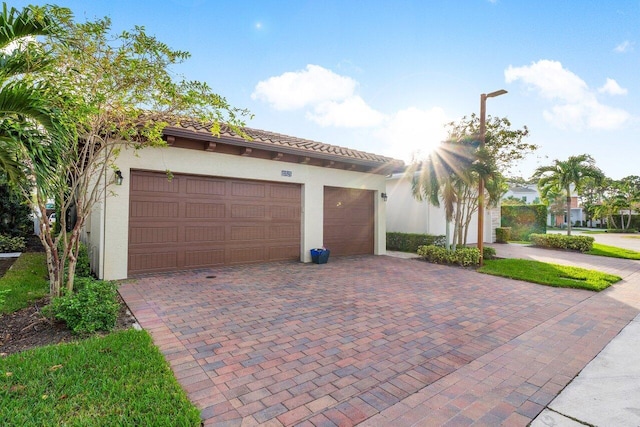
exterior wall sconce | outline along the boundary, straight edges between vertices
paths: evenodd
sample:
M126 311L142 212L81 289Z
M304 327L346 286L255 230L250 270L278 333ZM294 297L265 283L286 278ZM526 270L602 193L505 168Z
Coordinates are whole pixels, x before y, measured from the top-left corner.
M388 197L387 193L381 193L381 197L384 202L387 202L388 198Z
M120 170L116 170L115 173L115 184L119 186L121 186L123 182L123 176L121 171Z

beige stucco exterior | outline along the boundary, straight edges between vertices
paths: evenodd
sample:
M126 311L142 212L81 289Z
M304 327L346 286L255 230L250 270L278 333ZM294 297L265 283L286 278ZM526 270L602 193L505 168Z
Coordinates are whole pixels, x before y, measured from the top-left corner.
M325 186L375 190L374 253L380 255L386 252L386 233L385 204L379 195L385 191L385 176L381 175L269 160L203 151L169 147L157 148L147 148L135 153L124 148L115 163L123 174L124 182L121 186L111 184L101 202L96 205L86 227L84 239L87 243L93 268L98 277L109 281L127 278L129 199L129 179L131 170L169 171L179 173L293 183L301 184L302 190L301 252L300 261L311 262L310 249L323 246L323 203ZM114 177L111 170L102 182L112 182ZM291 176L283 176L282 171L291 171Z
M387 190L388 198L386 212L386 227L389 232L422 233L433 235L445 235L446 222L444 208L430 205L427 201L418 201L413 197L410 180L406 179L403 174L395 174L387 179ZM483 241L490 243L495 241L495 228L499 227L500 212L499 208L490 208L485 211ZM477 244L477 213L472 216L468 231L467 244Z

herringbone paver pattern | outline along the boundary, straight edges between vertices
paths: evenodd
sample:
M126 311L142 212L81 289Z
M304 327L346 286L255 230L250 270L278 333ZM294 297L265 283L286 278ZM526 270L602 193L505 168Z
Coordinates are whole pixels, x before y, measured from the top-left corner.
M365 256L333 259L326 265L279 263L197 271L148 277L121 286L120 292L142 326L150 332L191 399L200 407L206 425L256 425L349 426L363 422L367 425L526 425L639 310L625 301L636 297L637 290L623 283L612 292L596 294L587 291L551 288L479 274L473 271L387 257Z

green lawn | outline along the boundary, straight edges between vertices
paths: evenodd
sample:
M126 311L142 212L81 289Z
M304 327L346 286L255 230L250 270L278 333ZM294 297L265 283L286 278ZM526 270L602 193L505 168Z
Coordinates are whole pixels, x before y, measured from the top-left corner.
M627 249L595 243L594 242L592 250L585 253L592 255L602 256L618 258L636 260L640 260L640 252L635 251Z
M127 330L72 343L44 347L0 358L0 419L3 425L27 426L44 425L108 426L121 425L154 426L200 426L199 410L190 403L174 377L169 367L147 333L143 331Z
M544 263L536 261L517 259L499 259L495 260L486 260L483 267L477 270L483 273L536 283L556 287L564 287L584 289L596 291L600 291L621 280L620 277L591 270L554 264Z
M42 426L46 425L101 426L127 425L144 426L201 426L199 410L191 403L173 375L170 368L145 331L126 330L71 343L38 348L0 358L0 426ZM0 291L8 301L0 306L0 313L11 313L48 294L45 254L24 253L0 281ZM5 296L3 290L11 290Z
M16 261L12 267L0 280L0 292L3 292L5 303L0 305L0 314L13 312L30 305L31 301L39 299L47 295L49 287L46 264L46 255L43 253L23 253Z

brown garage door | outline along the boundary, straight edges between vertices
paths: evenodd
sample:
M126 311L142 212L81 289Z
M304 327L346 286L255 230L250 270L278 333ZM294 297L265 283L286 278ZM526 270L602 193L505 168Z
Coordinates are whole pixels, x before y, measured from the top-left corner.
M374 253L374 191L331 187L324 187L324 245L331 250L331 254L336 256L345 255L368 254Z
M128 274L133 275L145 273L280 260L299 259L300 253L301 204L301 190L300 185L176 174L169 181L165 173L138 171L132 171L130 189L129 239L128 252Z

